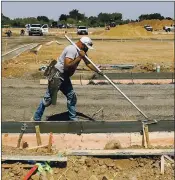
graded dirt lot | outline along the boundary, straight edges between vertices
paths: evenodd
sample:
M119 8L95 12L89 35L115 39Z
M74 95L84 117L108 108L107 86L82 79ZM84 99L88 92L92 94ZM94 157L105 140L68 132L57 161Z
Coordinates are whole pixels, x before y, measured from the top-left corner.
M95 50L90 50L88 54L95 64L131 64L136 67L131 71L136 72L147 72L144 67L149 70L155 64L160 65L162 71L169 72L169 71L173 72L174 64L174 45L173 41L153 41L149 40L141 41L128 41L124 42L110 41L98 41L94 40L94 46ZM56 44L55 42L49 46L45 45L46 42L53 40L56 40L47 37L39 39L39 37L32 37L29 42L42 43L43 45L39 52L36 54L30 51L26 51L16 58L11 60L4 61L2 64L2 77L16 77L18 78L24 76L24 77L28 76L28 73L37 73L39 68L43 65L48 65L51 59L57 59L60 55L62 51L69 43L66 39L56 39L62 44L60 45ZM7 41L10 47L14 46L15 41L19 45L18 39L15 38ZM83 61L82 61L78 67L87 69ZM28 37L23 38L23 42L28 41Z
M19 120L29 120L36 108L40 100L43 96L45 92L46 86L39 86L39 79L44 77L38 70L42 65L48 65L51 59L56 59L62 51L69 43L65 38L64 40L63 35L61 39L55 36L48 36L40 37L34 36L30 37L26 36L22 37L17 36L3 39L2 44L3 50L5 45L4 43L7 42L7 49L13 49L14 45L18 46L22 43L29 43L33 42L42 44L43 46L37 54L32 51L27 51L23 53L18 57L14 59L5 61L2 64L2 77L4 78L2 84L2 120L16 119ZM88 52L89 56L95 64L132 64L136 67L128 72L148 72L152 71L153 64L155 63L161 66L161 71L168 72L173 72L174 65L174 45L172 39L164 41L156 40L134 40L130 41L102 40L94 40L94 46L95 50ZM102 107L104 107L104 119L113 120L124 119L137 119L142 118L138 112L115 90L110 86L74 86L78 96L78 100L77 111L90 116ZM142 109L150 116L160 119L173 119L173 85L146 85L121 85L121 89ZM58 99L58 105L55 107L49 107L45 115L49 115L57 113L61 113L66 111L66 98L59 92ZM55 42L50 45L46 45L46 42L52 41L57 39L60 45L56 44ZM79 66L80 69L84 68L87 69L82 61ZM91 71L84 71L89 76L93 75ZM12 113L8 113L10 108ZM97 120L102 118L97 116ZM98 33L99 29L96 30Z
M97 120L111 120L115 121L120 120L139 120L143 119L142 115L110 85L89 85L83 86L79 85L75 85L74 88L77 94L78 99L77 106L77 112L82 113L79 118L88 120L88 118L83 117L83 114L90 117L97 111L101 108L104 107L103 116L102 112L98 113L94 118ZM46 86L39 85L39 80L31 81L27 80L11 79L2 79L2 121L11 120L21 121L25 121L30 120L46 90ZM157 119L173 119L174 93L173 83L168 85L118 85L118 86L138 107L146 113L149 117ZM59 92L56 106L51 106L46 109L44 116L44 121L47 116L63 113L67 111L66 103L66 99L63 94Z

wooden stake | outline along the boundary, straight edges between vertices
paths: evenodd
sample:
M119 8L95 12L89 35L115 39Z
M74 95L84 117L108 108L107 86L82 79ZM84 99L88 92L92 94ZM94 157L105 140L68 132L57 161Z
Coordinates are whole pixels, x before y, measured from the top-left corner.
M80 73L80 83L82 86L82 77Z
M165 160L164 159L164 155L162 155L161 158L161 174L164 174L164 166Z
M54 133L50 132L49 138L48 149L49 154L51 152L52 142L53 138L53 134Z
M35 126L36 132L37 145L39 146L42 145L40 133L40 129L39 126Z
M142 127L143 131L142 142L142 146L146 148L147 148L147 144L145 132L145 125L143 123Z
M174 160L167 155L164 155L164 157L170 161L172 162L170 163L174 163Z
M48 147L48 144L46 145L37 146L33 147L27 148L27 150L31 150L40 148L44 148Z
M145 134L146 142L148 147L150 147L149 134L148 125L146 125L144 126Z
M5 47L5 52L6 54L7 46L7 42L6 40Z

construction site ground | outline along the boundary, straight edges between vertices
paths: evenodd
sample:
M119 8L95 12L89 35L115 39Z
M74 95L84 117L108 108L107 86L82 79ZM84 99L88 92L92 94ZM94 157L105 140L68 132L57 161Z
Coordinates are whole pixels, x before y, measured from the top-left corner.
M149 158L139 157L135 158L129 157L121 159L115 158L110 158L104 157L106 158L87 157L81 156L83 157L69 157L66 165L63 163L57 163L56 165L52 165L53 175L47 173L48 180L52 179L59 180L111 180L166 180L174 180L174 165L169 162L166 162L165 169L165 174L163 175L160 174L160 157ZM29 167L28 169L20 167L22 163L13 163L10 168L2 168L2 179L7 180L11 179L12 180L22 179L26 175L29 170ZM30 178L34 180L44 179L40 174L36 174Z
M39 80L43 77L43 73L38 70L42 65L48 65L52 58L56 60L65 46L69 44L64 38L65 30L56 30L52 29L50 35L42 37L33 36L31 37L26 36L20 37L17 32L11 38L2 37L2 54L11 50L23 44L32 43L41 43L43 46L37 54L32 51L26 51L16 58L2 62L2 121L30 121L36 109L46 90L47 86L39 84ZM151 34L143 32L138 26L139 33L122 34L121 32L116 35L114 31L107 32L100 28L93 29L89 37L101 39L101 40L93 40L95 51L89 51L89 57L97 64L131 64L135 65L134 69L121 71L113 70L113 72L139 72L148 73L153 71L155 64L160 65L162 72L174 72L174 34L156 31ZM67 166L60 165L53 167L53 175L54 179L66 180L107 180L122 180L126 179L131 180L163 180L165 179L170 180L174 179L174 165L169 162L165 163L165 174L161 176L160 169L160 157L130 157L112 158L106 157L102 158L81 156L83 157L68 157ZM86 120L103 107L103 113L99 112L94 118L97 120L113 121L124 120L142 120L145 118L110 85L88 85L84 86L78 85L73 85L78 98L77 107L78 116L82 120ZM117 85L145 114L154 119L163 120L170 120L174 119L174 84L158 85L145 85L132 84L128 85ZM47 116L55 114L60 119L67 114L66 99L60 91L58 95L57 105L48 107L44 113L43 120L46 120ZM22 179L29 170L21 167L20 163L14 163L11 168L2 168L2 180L9 180ZM87 70L83 62L79 64L81 71L76 72L88 77L94 74ZM2 152L9 154L15 152L23 154L22 151L18 151L7 147L2 147ZM66 30L68 36L75 38L82 37L75 34L71 33L72 29ZM45 43L57 40L61 45L56 44L55 42L48 46ZM118 38L121 40L103 40L103 38ZM35 180L39 179L39 175L35 174L31 179ZM133 39L132 41L124 40L124 38ZM41 151L43 156L48 152ZM133 31L136 31L135 26L133 26ZM18 28L16 32L21 31Z
M98 110L103 107L103 117L101 112L97 114L94 118L98 120L141 120L145 118L123 97L110 85L86 85L88 86L75 85L74 88L77 95L78 100L77 105L77 111L81 119L89 119L83 115L90 117ZM45 93L47 86L43 85L39 85L39 80L34 80L6 79L2 78L2 121L10 120L21 121L29 121L33 115L40 101ZM174 112L173 110L174 102L174 93L173 84L169 84L165 85L118 85L119 88L141 109L146 113L149 117L157 119L168 119L172 120ZM54 114L58 114L58 119L62 118L60 114L64 114L67 110L66 103L66 97L59 91L56 107L52 105L46 109L43 119L45 120L47 116Z

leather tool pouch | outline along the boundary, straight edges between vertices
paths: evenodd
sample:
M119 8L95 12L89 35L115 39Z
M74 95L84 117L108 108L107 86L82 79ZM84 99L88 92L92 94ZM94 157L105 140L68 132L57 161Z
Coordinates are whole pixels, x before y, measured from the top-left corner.
M48 67L46 69L44 73L44 76L48 77L51 73L52 70L57 62L56 60L52 60Z
M51 103L52 105L56 105L57 97L57 93L60 88L61 85L64 79L63 78L62 72L61 74L54 66L51 70L50 74L48 78L48 85L49 91L51 95L51 99L52 101Z

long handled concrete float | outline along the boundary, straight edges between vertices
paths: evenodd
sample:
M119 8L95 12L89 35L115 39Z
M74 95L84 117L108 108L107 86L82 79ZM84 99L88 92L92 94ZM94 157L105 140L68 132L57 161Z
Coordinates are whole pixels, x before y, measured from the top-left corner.
M147 122L149 121L152 125L152 123L157 123L157 120L152 120L141 111L128 97L114 84L101 70L92 62L92 60L85 55L85 58L96 68L97 72L105 78L109 83L123 95L136 109L146 118ZM76 48L79 52L80 50L74 42L66 35L65 34L66 39L75 47L76 47Z

